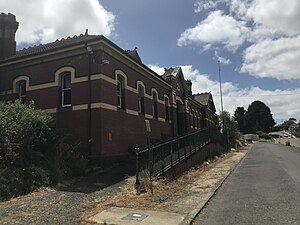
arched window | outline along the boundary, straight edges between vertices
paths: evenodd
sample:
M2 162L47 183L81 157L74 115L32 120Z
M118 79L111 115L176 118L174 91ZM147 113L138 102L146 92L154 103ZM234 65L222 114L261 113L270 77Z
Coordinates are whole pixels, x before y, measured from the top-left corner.
M117 107L120 109L125 109L125 87L124 80L123 76L119 75L117 77Z
M187 121L189 128L191 126L190 115L190 108L187 108Z
M199 127L199 120L198 111L196 111L196 123L195 126L197 130Z
M196 128L195 117L195 111L193 109L193 116L192 114L193 118L193 128L195 129Z
M197 116L196 123L197 129L200 129L200 123L199 125L200 117L199 111L196 112Z
M189 121L190 123L190 127L193 127L193 116L192 109L191 108L189 114L190 112L190 117Z
M144 103L144 89L143 85L139 84L138 87L138 110L139 114L143 115L145 114Z
M169 98L167 97L164 98L165 106L165 121L169 121L170 119L170 111L169 102Z
M152 93L153 99L153 107L152 105L153 111L153 118L158 118L157 102L158 99L157 94L154 90Z
M18 98L22 103L26 103L26 81L24 80L22 80L18 82Z
M201 114L202 113L198 112L198 129L201 129Z
M70 72L66 72L61 75L61 106L63 107L67 107L71 106L71 74Z

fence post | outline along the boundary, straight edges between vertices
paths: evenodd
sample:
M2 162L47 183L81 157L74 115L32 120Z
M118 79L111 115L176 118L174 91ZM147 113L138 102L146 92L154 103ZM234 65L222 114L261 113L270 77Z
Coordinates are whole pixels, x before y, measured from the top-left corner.
M139 173L139 147L136 143L135 149L136 159L136 176L135 187L137 191L137 194L140 194L140 188Z
M173 168L173 142L169 143L171 144L171 151L170 149L171 156L170 161L171 159L171 168Z
M184 155L185 161L187 156L186 153L186 149L187 147L186 142L187 136L184 136Z
M180 139L177 139L178 150L177 154L178 152L178 165L180 162L180 141L179 143Z

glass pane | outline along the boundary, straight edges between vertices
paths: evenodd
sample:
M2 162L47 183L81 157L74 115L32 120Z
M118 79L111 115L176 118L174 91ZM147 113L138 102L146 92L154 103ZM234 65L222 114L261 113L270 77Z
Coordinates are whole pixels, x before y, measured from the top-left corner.
M119 94L117 97L117 102L119 109L121 106L121 96Z
M71 88L71 75L70 74L67 74L63 75L63 79L62 77L63 81L62 79L63 85L63 89L66 89Z
M26 95L26 82L24 81L22 82L20 82L19 87L19 92L20 96Z
M70 105L71 105L71 90L70 89L68 90L64 90L63 93L63 106Z
M139 85L138 92L139 97L143 96L144 94L144 89L142 85Z

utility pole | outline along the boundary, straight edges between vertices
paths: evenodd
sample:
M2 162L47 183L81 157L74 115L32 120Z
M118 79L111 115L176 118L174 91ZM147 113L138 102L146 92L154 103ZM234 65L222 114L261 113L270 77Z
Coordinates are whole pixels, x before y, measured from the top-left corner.
M221 104L221 111L223 114L223 101L222 90L222 86L221 73L220 62L218 59L218 65L219 79L220 92Z
M227 129L224 128L226 128L225 123L225 119L223 104L223 99L222 86L221 71L220 62L218 59L218 70L219 78L220 92L221 106L222 122L222 133L226 132L227 145L227 149L229 149L229 134Z

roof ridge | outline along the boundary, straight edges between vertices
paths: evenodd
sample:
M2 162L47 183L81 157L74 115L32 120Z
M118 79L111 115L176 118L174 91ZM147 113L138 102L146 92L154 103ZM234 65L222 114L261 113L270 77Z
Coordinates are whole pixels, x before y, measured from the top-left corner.
M81 32L81 34L77 36L78 35L74 35L71 37L69 36L65 38L63 37L59 39L57 39L54 41L43 44L41 43L37 45L36 44L32 46L28 46L27 49L25 46L23 49L16 51L17 53L22 51L25 50L41 46L49 45L55 43L67 40L73 39L73 40L80 37L84 36L93 37L97 37L102 35L83 35Z
M42 44L43 43L32 45L34 46L29 46L20 50L16 51L16 54L6 58L1 61L4 61L14 59L21 57L29 56L38 54L50 51L68 46L69 46L81 43L81 42L90 41L104 36L102 35L90 35L86 33L84 34L81 33L80 35L75 35L71 37L70 36L66 37L67 38L63 37L61 39L57 39L54 41L48 43Z

